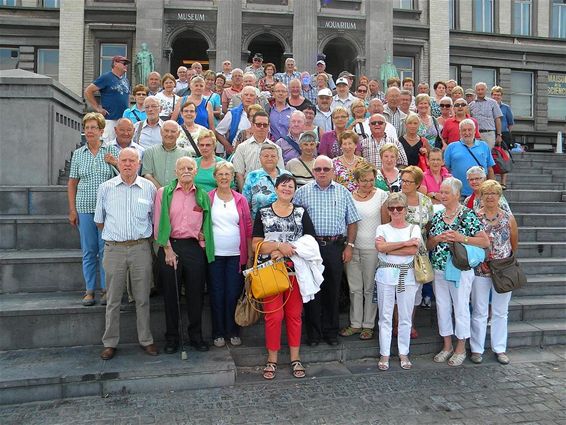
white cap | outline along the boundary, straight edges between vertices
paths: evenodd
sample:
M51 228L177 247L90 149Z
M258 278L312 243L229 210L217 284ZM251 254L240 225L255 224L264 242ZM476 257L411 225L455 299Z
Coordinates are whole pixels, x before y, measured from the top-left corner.
M344 84L349 85L349 82L347 78L343 77L339 78L338 79L336 82L336 85L340 84Z
M319 90L318 95L319 96L325 96L332 97L332 93L330 89L326 88Z
M318 60L316 63L317 65L321 64L325 65L325 61L321 60Z

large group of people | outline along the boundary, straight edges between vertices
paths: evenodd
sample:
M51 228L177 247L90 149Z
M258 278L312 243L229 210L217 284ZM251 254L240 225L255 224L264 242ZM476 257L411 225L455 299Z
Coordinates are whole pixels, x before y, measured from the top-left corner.
M324 60L317 61L316 73L300 72L290 57L281 73L259 53L244 71L224 60L222 72L204 71L199 63L177 69L178 77L151 72L147 84L134 86L132 107L126 101L130 93L126 77L128 58L114 56L111 70L86 87L85 97L95 112L86 113L83 122L86 144L73 153L69 182L69 222L79 228L86 291L81 303L94 306L96 285L100 282L100 303L107 306L102 358L108 360L115 356L119 340L120 304L125 287L136 306L138 341L148 355L159 355L150 330L149 295L156 286L163 295L165 307L165 354L178 352L183 335L180 298L186 295L189 345L202 352L210 349L202 330L203 297L207 287L210 297L213 346L243 344L233 315L244 284L244 270L251 267L255 256L259 262L284 260L291 269L289 290L264 300L267 362L262 375L268 380L276 377L282 323L285 319L293 377L301 378L307 375L299 354L304 319L307 345L338 345L338 336L373 340L379 334L379 370L388 370L393 335L397 337L400 367L410 369L410 341L419 336L414 324L415 306L429 308L435 298L439 332L444 345L433 361L458 366L466 359L466 339L470 339L472 362L482 362L490 297L492 305L491 347L500 363L506 364L507 311L511 293L495 294L486 262L456 275L446 272L451 243L457 242L486 249L486 260L508 258L517 248L517 225L502 193L506 187L495 180L491 147L503 142L502 128L510 132L513 120L509 106L501 103L501 87L492 88L493 99L486 97L486 84L478 82L471 103L455 81L436 81L432 97L425 82L416 85L412 78L391 78L382 92L381 82L362 76L355 86L355 76L345 71L336 80L326 72ZM433 281L422 285L415 280L414 256L428 249L434 273ZM343 282L347 283L350 305L348 323L339 323L339 302ZM304 271L305 261L312 268L307 286ZM100 91L100 103L93 94Z

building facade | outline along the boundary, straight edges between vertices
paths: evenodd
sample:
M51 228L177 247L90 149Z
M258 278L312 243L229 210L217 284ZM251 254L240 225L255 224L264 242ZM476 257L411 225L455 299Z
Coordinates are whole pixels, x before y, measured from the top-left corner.
M223 60L231 60L234 67L246 65L254 53L262 52L266 62L272 62L281 70L286 57L294 57L299 69L314 70L317 55L325 53L328 71L335 74L345 69L357 75L379 76L379 66L391 56L401 75L428 82L453 78L466 89L479 81L504 87L504 102L511 104L517 120L514 132L525 143L550 143L566 124L566 4L563 0L56 0L0 0L0 69L17 67L54 77L77 93L101 73L109 69L111 57L118 54L134 58L142 43L146 43L154 56L157 71L174 73L179 65L199 61L207 68L218 70Z

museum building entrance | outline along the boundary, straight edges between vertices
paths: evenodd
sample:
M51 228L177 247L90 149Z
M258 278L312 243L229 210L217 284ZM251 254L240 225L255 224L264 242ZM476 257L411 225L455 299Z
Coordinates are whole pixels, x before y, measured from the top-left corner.
M209 48L207 40L199 33L197 31L187 30L178 35L172 44L172 50L170 64L170 71L175 77L178 66L184 66L188 68L195 62L198 62L202 64L204 70L209 69L209 60L207 52Z

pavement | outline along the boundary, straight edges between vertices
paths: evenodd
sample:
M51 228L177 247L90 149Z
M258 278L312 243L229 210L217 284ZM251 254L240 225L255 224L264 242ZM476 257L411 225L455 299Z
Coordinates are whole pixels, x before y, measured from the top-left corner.
M124 393L105 394L101 397L87 397L0 407L0 423L4 425L43 424L187 424L210 425L245 424L338 424L342 425L375 424L566 424L566 346L561 345L544 348L518 348L509 350L511 364L504 366L498 364L491 353L486 352L483 365L474 365L468 360L459 368L433 363L430 355L412 356L413 370L403 371L393 356L390 371L379 372L374 358L343 362L307 363L307 378L298 380L291 377L288 364L280 364L276 380L268 382L261 378L261 367L239 367L236 384L228 387L164 392Z

